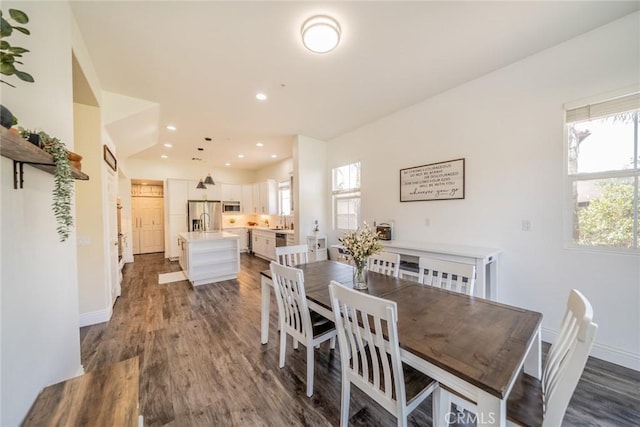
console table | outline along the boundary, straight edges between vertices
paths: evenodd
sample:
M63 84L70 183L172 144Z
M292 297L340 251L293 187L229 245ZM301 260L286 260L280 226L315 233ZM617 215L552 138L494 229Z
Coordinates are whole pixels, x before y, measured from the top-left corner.
M417 242L407 241L391 240L381 242L386 251L396 253L403 255L419 257L424 256L445 260L463 263L472 264L476 265L476 279L475 296L498 301L498 294L499 290L498 283L498 267L501 251L500 249L462 245L430 242Z

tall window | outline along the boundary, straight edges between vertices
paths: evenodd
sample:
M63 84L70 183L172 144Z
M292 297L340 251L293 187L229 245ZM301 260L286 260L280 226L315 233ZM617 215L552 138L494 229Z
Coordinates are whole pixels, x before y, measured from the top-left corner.
M574 246L606 248L636 252L638 248L638 218L640 163L639 151L640 115L640 93L573 109L566 111L568 175L570 202L571 241Z
M279 182L278 187L280 213L283 215L291 215L291 195L290 180Z
M333 228L339 230L353 230L357 229L360 219L360 162L347 165L332 169L332 187L333 209Z

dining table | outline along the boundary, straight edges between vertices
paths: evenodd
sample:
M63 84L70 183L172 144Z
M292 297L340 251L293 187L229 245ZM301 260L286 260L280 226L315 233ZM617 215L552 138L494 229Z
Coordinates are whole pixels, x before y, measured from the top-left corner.
M453 292L407 280L368 271L367 276L368 288L360 292L394 301L397 305L399 343L403 362L438 381L441 385L477 405L476 421L478 425L506 426L506 403L513 386L521 370L538 379L541 375L541 330L542 315L537 312L473 296ZM303 271L305 290L309 308L331 320L334 319L328 286L331 280L353 289L353 267L344 263L328 260L295 266ZM262 306L261 311L261 343L268 343L271 290L273 286L270 269L261 273ZM444 425L450 420L448 404L434 400L434 412L439 414L433 425Z

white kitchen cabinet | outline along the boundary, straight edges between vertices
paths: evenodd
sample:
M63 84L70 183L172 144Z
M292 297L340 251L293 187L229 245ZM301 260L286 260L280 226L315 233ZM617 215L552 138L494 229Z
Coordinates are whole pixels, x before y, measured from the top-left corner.
M276 260L275 249L275 233L270 231L264 230L253 230L252 234L253 238L253 242L252 249L254 254L266 259L271 260Z
M189 193L188 190L188 181L183 179L166 179L166 188L167 212L169 215L174 214L187 214L187 202Z
M256 210L254 209L253 196L253 184L243 184L241 187L242 194L241 205L241 212L246 215L249 214L255 214Z
M186 239L180 236L178 236L176 240L177 241L178 255L179 264L183 271L187 272L189 268L188 261L189 261L188 257L187 244Z
M178 243L178 235L179 233L188 231L187 222L187 214L172 214L168 216L168 231L167 250L164 257L174 260L179 257L179 253L180 249Z
M225 183L221 184L220 183L221 201L235 201L242 202L242 185L230 184L223 184Z
M275 180L266 180L268 181L254 184L253 189L253 197L254 207L256 211L255 213L263 215L278 215L277 202L277 185Z
M247 252L248 248L248 232L246 228L242 227L236 227L232 228L223 228L222 231L234 234L236 234L240 237L239 242L239 247L241 252Z

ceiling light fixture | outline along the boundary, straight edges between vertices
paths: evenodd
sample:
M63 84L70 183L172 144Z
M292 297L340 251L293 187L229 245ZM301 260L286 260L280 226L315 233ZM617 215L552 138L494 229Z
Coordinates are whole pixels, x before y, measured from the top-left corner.
M206 190L207 188L203 182L202 178L201 180L200 178L198 185L197 183L196 189L204 189Z
M315 53L326 53L331 51L336 48L340 40L341 28L336 20L326 15L316 15L306 20L301 27L302 40L305 47L309 50Z
M177 129L175 126L171 125L167 125L166 128L167 130L174 131Z
M238 158L243 158L246 156L243 154L238 154Z
M167 159L169 157L166 155L161 155L162 160L163 159Z
M256 95L256 99L262 101L266 100L267 99L267 95L263 93L257 93Z
M231 163L227 163L229 162L225 163L225 166L228 166L226 167L231 166Z
M165 142L164 147L171 148L172 146L173 145L169 143L166 143Z
M257 145L255 146L259 147L263 147L264 145L263 143L259 142L255 144Z
M272 154L271 157L272 158L277 158L277 155L276 154Z

